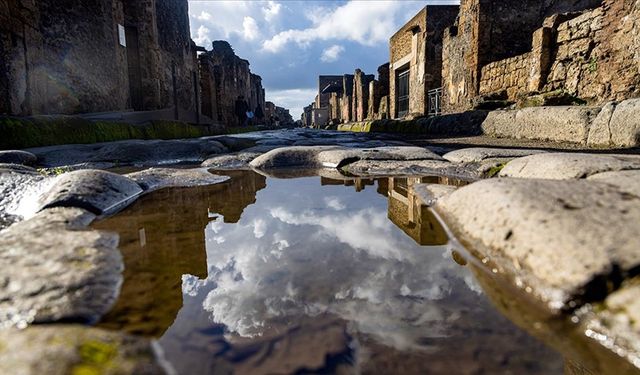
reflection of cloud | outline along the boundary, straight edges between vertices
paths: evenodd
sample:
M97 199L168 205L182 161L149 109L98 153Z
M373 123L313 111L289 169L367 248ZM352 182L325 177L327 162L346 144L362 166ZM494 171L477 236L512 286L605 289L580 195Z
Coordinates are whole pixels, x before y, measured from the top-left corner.
M328 207L338 211L344 210L346 207L341 201L338 197L332 196L331 197L327 197L324 199L325 203Z
M207 247L209 275L205 284L197 285L203 306L215 323L224 324L230 332L246 338L283 332L301 316L313 317L325 313L350 321L358 331L376 338L384 344L400 349L430 350L429 339L448 336L451 324L460 317L460 299L467 301L467 305L476 305L478 296L467 287L466 272L447 256L445 247L420 247L387 219L387 202L373 190L358 193L345 189L340 195L316 185L318 180L296 180L296 187L300 193L292 193L286 182L275 181L262 192L257 203L246 210L240 223L209 227L206 234L209 239L223 234L226 240L223 244ZM327 203L317 207L317 201Z
M328 234L358 250L366 251L373 255L384 258L392 258L401 259L407 257L393 240L390 234L396 227L384 216L372 209L367 209L346 214L333 213L322 216L314 212L308 211L298 214L292 213L281 207L277 207L270 211L271 216L287 224L296 225L315 225L320 227Z

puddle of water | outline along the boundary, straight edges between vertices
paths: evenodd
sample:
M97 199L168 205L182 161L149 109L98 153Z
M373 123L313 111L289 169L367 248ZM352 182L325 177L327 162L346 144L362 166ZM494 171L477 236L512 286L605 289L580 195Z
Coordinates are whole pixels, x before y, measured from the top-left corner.
M185 189L164 189L142 198L122 213L97 223L95 227L119 232L126 264L125 281L118 303L99 325L158 338L166 356L179 374L246 373L277 373L528 374L563 374L563 357L518 328L494 308L479 283L461 255L448 249L446 234L429 211L416 203L410 187L417 182L442 182L427 178L333 180L317 177L282 180L267 178L249 171L230 172L231 180L218 185Z

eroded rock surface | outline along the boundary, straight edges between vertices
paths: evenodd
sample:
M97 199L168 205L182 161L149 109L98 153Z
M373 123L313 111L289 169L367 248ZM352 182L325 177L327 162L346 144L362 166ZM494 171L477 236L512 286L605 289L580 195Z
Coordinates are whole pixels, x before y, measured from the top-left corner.
M55 180L52 186L40 199L40 209L55 207L77 207L85 209L97 215L109 213L129 203L143 192L140 186L130 178L109 172L96 170L79 170L59 175Z
M611 185L589 181L565 181L510 179L493 179L478 182L460 189L438 201L435 207L459 238L481 258L489 258L498 268L514 275L553 310L559 310L583 301L605 297L608 288L640 265L640 239L635 226L630 224L640 221L640 198L630 195Z
M0 330L0 373L6 374L33 375L46 374L50 375L87 374L138 375L165 374L166 372L158 363L153 347L149 340L114 332L74 325L33 326L25 330Z
M533 178L546 179L575 179L584 178L601 172L628 170L640 169L640 156L632 155L614 155L559 153L544 153L525 157L514 160L507 164L500 173L501 177Z
M23 326L32 322L47 322L65 320L93 321L107 312L117 297L122 280L123 263L121 255L117 248L118 238L117 234L84 229L96 216L87 211L77 208L53 208L45 210L28 220L14 224L0 233L0 267L3 271L0 277L0 326Z
M229 169L241 169L248 168L251 161L262 154L262 152L256 152L245 151L237 153L215 156L204 161L201 166L214 169L218 169L222 170ZM271 149L267 150L270 151Z
M529 149L513 149L485 148L477 147L475 148L466 148L450 152L444 155L443 158L451 162L458 163L480 162L487 159L493 159L497 158L504 159L512 159L537 154L543 153L546 151Z
M167 187L185 187L210 185L226 181L230 178L226 176L220 176L210 173L204 168L181 169L169 168L150 168L145 170L128 174L127 177L138 183L146 193L155 190Z
M37 157L33 154L29 152L18 150L9 150L7 151L0 151L0 163L16 164L25 165L32 165L36 163Z
M428 206L432 206L440 199L452 193L457 190L456 186L449 185L433 184L415 184L413 187L414 194L421 200L421 202Z

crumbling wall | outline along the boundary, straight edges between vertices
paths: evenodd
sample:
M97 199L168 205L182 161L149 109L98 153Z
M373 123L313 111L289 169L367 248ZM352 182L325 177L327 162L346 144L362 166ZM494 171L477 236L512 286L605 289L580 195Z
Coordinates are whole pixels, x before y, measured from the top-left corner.
M353 110L352 117L353 121L363 121L367 118L368 114L369 87L369 83L375 79L374 75L367 75L359 69L356 69L353 82Z
M342 111L341 108L341 94L336 93L331 93L329 103L329 121L333 121L338 124L341 120Z
M494 62L518 56L534 50L534 32L540 28L547 17L561 12L577 12L598 7L603 0L526 0L515 2L496 0L462 0L460 7L460 13L456 24L445 33L443 44L443 66L444 88L443 108L445 112L458 112L471 108L472 99L480 95L481 71L483 67Z
M514 57L489 64L482 68L480 86L480 94L482 95L505 90L510 98L516 97L517 93L524 88L528 88L530 75L530 61L532 56L531 52Z

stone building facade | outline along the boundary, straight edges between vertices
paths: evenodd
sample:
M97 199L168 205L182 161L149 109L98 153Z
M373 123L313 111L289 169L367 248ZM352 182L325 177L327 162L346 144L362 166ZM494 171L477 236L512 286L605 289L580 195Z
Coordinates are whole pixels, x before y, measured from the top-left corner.
M390 38L390 48L389 99L390 115L394 118L403 117L409 115L424 115L428 113L428 102L426 94L429 90L438 88L442 86L442 37L445 29L454 24L459 10L459 6L426 6Z
M370 82L369 85L368 114L367 119L373 120L380 119L389 119L389 70L390 64L386 63L377 68L378 75L378 79Z
M534 93L560 90L591 104L598 104L610 100L621 100L640 95L640 25L640 2L605 0L602 6L580 13L558 14L545 19L541 28L537 29L533 34L531 51L512 58L491 63L481 68L479 95L501 95L512 102Z
M225 126L242 126L243 118L238 112L238 102L244 102L243 106L249 111L258 112L258 108L264 113L265 107L265 94L261 81L261 77L251 73L248 61L237 56L228 42L224 41L213 41L212 50L199 55L199 63L202 79L201 83L202 93L202 114ZM256 121L264 120L264 114L261 120L256 117Z
M549 43L550 34L538 33L534 38L534 33L542 27L547 17L562 13L573 13L596 8L601 5L601 0L526 0L515 2L496 0L461 0L459 15L455 24L445 31L443 39L443 62L442 66L443 88L443 107L446 112L458 112L472 108L473 99L480 95L483 67L488 75L498 76L507 71L509 78L499 84L513 93L513 87L520 87L526 78L526 56L520 56ZM485 77L483 88L492 87L497 88L498 84L491 77ZM489 64L504 60L504 62L487 67Z
M140 110L155 110L175 107L188 111L198 111L198 75L195 45L190 38L187 0L166 1L100 0L74 2L72 6L51 0L13 0L0 2L0 114L19 115L58 114L117 111L129 109Z

